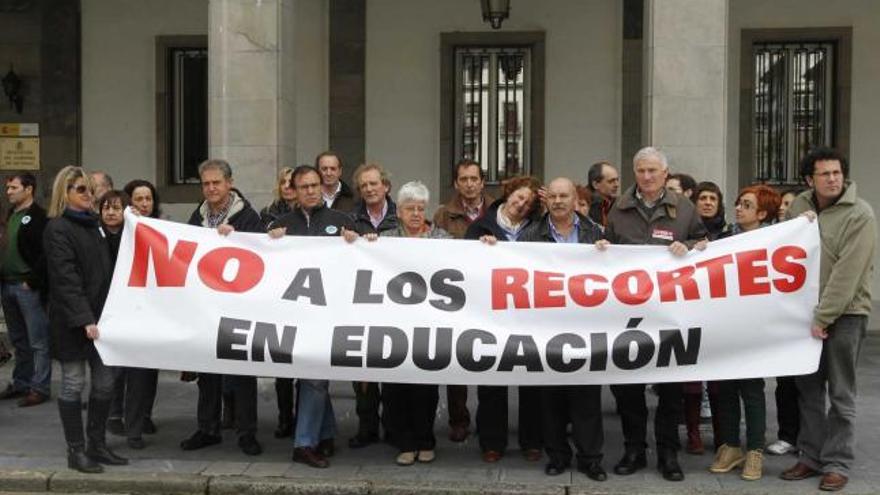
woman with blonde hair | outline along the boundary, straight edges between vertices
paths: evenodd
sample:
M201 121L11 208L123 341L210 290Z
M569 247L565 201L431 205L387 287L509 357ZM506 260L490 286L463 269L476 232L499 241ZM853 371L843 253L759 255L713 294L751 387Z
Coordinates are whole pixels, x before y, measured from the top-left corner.
M293 211L296 204L296 193L292 179L294 167L282 167L278 173L273 202L260 211L260 217L263 227L268 230L273 223L281 217ZM292 436L294 429L294 380L290 378L275 378L275 386L278 410L278 425L274 433L275 438L286 438ZM224 419L233 415L232 399L229 394L224 394Z
M296 192L293 186L292 179L293 167L282 167L278 173L276 187L274 190L274 199L272 203L264 208L260 212L260 217L264 227L268 229L270 224L282 216L290 212L295 208L296 200Z
M58 406L68 450L68 467L86 473L103 472L101 464L125 465L127 460L114 454L105 443L105 430L113 394L115 369L104 365L92 342L99 338L98 322L109 290L112 268L106 236L93 209L94 185L88 173L80 167L66 166L55 177L48 214L50 218L44 234L46 257L53 261L48 265L49 291L49 314L53 355L60 363L62 372ZM87 424L83 432L81 394L86 386L86 365L90 370L90 391Z

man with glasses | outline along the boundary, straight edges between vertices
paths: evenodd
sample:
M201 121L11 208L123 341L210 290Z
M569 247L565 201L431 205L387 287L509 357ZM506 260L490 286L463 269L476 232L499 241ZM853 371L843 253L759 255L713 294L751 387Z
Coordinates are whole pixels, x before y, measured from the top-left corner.
M327 237L343 237L350 242L357 238L353 220L346 214L328 207L322 195L322 178L318 169L308 165L302 165L294 169L291 179L295 188L299 207L269 225L269 236L276 239L284 235ZM298 395L292 460L316 468L329 468L328 458L334 455L336 427L334 413L329 394L329 381L317 379L298 379Z
M814 373L796 378L801 418L798 439L799 461L780 475L783 480L799 480L822 474L819 489L826 491L836 491L846 487L854 457L854 433L857 360L866 335L867 321L872 309L871 292L877 232L873 210L867 202L857 196L856 185L848 179L848 163L841 153L823 146L808 153L801 163L801 174L810 188L795 198L786 214L787 219L806 213L810 216L818 216L821 240L819 303L814 310L811 334L822 341L823 348L818 370ZM826 406L826 394L830 407Z

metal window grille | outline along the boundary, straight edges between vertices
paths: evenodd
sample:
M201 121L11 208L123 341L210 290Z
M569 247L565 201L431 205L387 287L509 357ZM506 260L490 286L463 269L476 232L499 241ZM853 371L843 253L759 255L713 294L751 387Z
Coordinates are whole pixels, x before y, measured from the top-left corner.
M455 52L455 154L456 160L471 159L480 163L489 183L496 183L513 176L530 173L529 153L530 77L531 50L527 47L456 47Z
M831 42L798 43L757 43L753 45L753 57L755 70L753 115L754 173L756 181L774 184L798 184L798 165L801 159L811 148L821 145L833 145L833 95L835 52L835 44Z
M168 71L170 94L170 109L169 116L170 122L169 143L171 176L174 184L199 183L198 166L208 155L208 98L207 94L208 76L207 48L168 48Z

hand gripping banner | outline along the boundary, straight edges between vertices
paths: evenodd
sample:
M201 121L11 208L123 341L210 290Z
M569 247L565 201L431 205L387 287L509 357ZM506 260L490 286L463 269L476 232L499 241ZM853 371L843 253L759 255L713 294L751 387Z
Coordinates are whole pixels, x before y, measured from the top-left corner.
M707 248L677 258L658 246L612 246L601 252L595 246L541 243L501 243L491 246L475 241L384 238L347 243L340 237L291 237L271 239L265 234L232 233L224 238L217 231L126 214L124 231L109 297L99 324L100 339L95 342L105 363L110 365L249 375L391 382L519 385L675 382L805 374L816 370L822 345L810 335L812 313L818 298L819 236L817 223L801 218L711 243Z

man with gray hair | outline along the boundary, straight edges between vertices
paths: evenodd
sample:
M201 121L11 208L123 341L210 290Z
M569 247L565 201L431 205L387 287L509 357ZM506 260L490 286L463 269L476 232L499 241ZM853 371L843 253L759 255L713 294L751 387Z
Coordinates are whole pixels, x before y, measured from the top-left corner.
M198 430L179 444L183 450L194 450L220 443L222 439L220 435L223 380L228 381L233 394L240 449L247 455L258 455L263 451L256 439L257 417L256 399L257 395L256 377L250 376L223 375L211 373L199 373L198 382L199 394L197 410ZM204 200L193 212L188 224L216 229L222 236L234 231L247 232L264 232L260 216L238 190L233 187L232 170L228 162L217 159L203 161L198 168Z
M625 191L617 200L609 213L605 234L605 242L600 244L600 248L607 244L650 245L666 245L675 256L682 256L692 248L705 249L707 232L693 204L682 196L665 188L668 171L667 157L660 151L650 146L637 151L633 161L636 184ZM625 443L625 453L614 469L616 474L629 475L646 466L647 411L644 384L611 385L621 419ZM682 385L678 383L664 383L654 386L660 398L655 415L655 436L657 448L658 468L666 480L681 481L685 477L677 461L677 453L680 448L678 424L682 414Z

